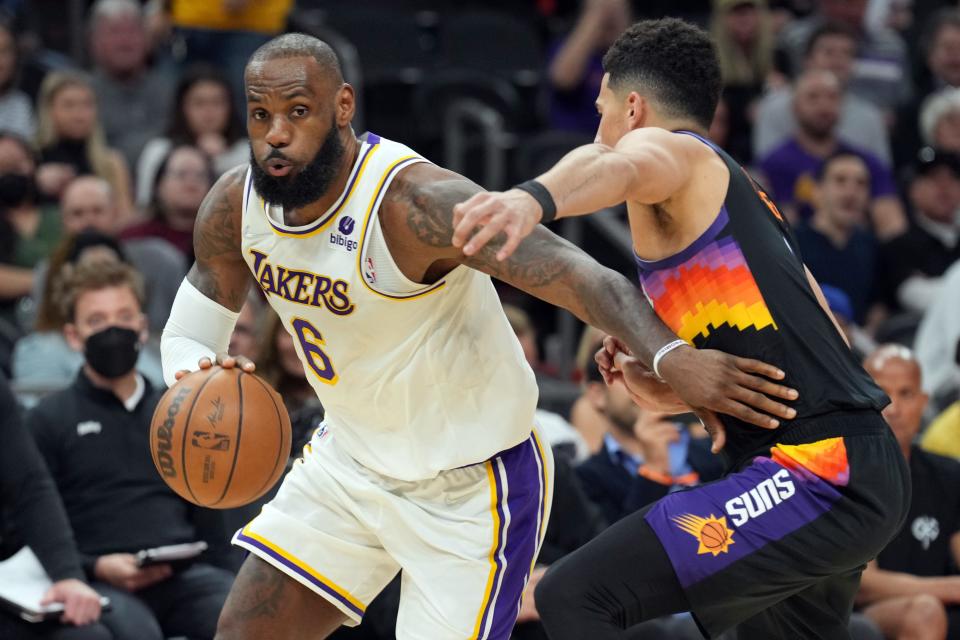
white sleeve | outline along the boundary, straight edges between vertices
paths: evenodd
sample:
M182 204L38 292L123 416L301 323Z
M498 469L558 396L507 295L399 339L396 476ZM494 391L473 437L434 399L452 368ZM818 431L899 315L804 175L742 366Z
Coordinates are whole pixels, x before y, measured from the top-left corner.
M231 335L239 314L228 309L204 295L185 278L182 283L173 302L170 315L161 336L161 357L164 379L168 386L174 385L176 372L182 370L193 371L199 369L199 360L205 357L215 360L215 353L227 351Z

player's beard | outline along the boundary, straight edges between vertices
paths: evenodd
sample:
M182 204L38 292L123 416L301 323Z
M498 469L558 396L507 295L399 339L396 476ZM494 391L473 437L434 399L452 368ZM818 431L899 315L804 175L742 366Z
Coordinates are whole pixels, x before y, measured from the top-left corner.
M271 176L261 167L255 156L251 147L251 163L254 187L259 195L269 204L279 206L288 211L302 207L316 201L326 193L339 173L345 151L335 121L321 147L312 160L308 163L297 174L280 177ZM280 150L274 150L265 160L275 156L287 159Z

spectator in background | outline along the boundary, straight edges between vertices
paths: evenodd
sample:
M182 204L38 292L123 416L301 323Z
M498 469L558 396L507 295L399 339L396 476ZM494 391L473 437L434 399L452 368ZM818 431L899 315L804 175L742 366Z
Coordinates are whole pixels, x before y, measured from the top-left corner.
M882 412L898 441L910 468L912 491L911 507L901 531L863 572L858 599L864 614L879 626L887 637L941 639L945 637L956 638L960 632L960 577L952 574L960 559L960 462L926 452L914 444L928 399L921 387L921 370L909 349L900 345L884 345L868 357L864 366L892 401Z
M35 134L36 124L31 100L28 96L16 88L18 76L18 54L16 38L11 25L0 17L0 130L13 133L25 139L32 139Z
M185 145L195 146L203 151L212 159L216 178L232 167L248 162L249 156L249 145L242 133L239 120L234 110L230 86L225 79L223 73L211 67L200 66L189 68L180 81L176 90L171 122L165 136L152 139L145 146L137 163L137 205L146 208L152 196L151 190L159 165L174 146Z
M161 134L166 124L170 109L171 83L168 75L148 66L148 43L140 4L132 0L97 0L91 9L89 18L90 52L94 66L93 85L98 99L107 141L121 152L128 166L133 167L147 141Z
M912 215L910 225L906 232L881 246L879 266L887 305L893 309L920 312L928 309L940 292L941 277L952 264L960 260L960 155L925 147L918 153L907 189L907 195Z
M766 0L714 0L710 31L717 48L723 85L723 93L730 119L730 137L727 141L728 146L734 149L734 156L749 158L751 132L753 127L756 101L762 92L773 69L773 36Z
M877 345L875 339L854 321L853 307L849 297L842 289L826 284L821 284L820 286L829 308L854 354L860 360L876 349Z
M179 285L186 273L188 267L185 256L166 241L158 238L142 238L121 242L120 246L128 261L144 278L146 297L146 311L150 328L159 334L166 322ZM119 215L112 190L107 182L97 176L86 176L75 179L68 185L61 200L60 209L64 230L67 234L76 235L85 230L92 230L107 236L116 237L119 232ZM48 274L46 261L41 261L35 268L33 295L35 301L43 300L57 274Z
M937 454L952 457L960 461L960 397L940 413L930 424L923 434L921 445L924 450ZM960 366L960 341L958 341L954 356L956 365Z
M942 276L941 293L925 313L916 336L915 347L916 356L923 372L924 391L930 395L937 410L953 400L960 391L960 363L954 358L956 346L960 339L960 263L956 263Z
M20 299L29 294L32 283L33 274L30 267L19 264L18 249L18 239L13 222L6 218L7 203L19 203L25 198L24 191L35 187L35 159L29 147L25 141L13 135L0 132L0 336L6 336L0 340L0 369L9 374L9 349L12 342L24 329L18 318L17 309ZM25 181L19 176L29 175L32 180Z
M589 498L600 507L609 523L613 523L666 495L673 490L697 484L703 471L705 480L720 478L722 468L710 451L709 439L693 439L685 426L664 414L642 409L634 403L623 385L606 386L597 368L589 368L583 396L596 410L606 427L601 448L576 469Z
M100 596L87 585L70 527L55 486L34 442L20 421L20 409L6 379L0 376L0 448L0 533L0 559L17 552L19 545L28 546L37 557L53 584L44 597L44 601L64 603L65 609L64 622L27 623L6 612L0 613L0 637L10 640L111 640L112 636L107 628L97 622L100 615Z
M257 290L251 289L246 301L240 312L229 342L228 353L246 357L256 362L258 351L258 338L257 331L263 316L264 304L261 294Z
M919 125L924 144L938 149L955 153L960 153L960 88L947 88L928 97L924 103L920 113Z
M793 221L809 217L814 206L815 176L826 159L840 152L852 153L860 157L869 170L871 198L870 207L870 221L876 235L883 240L905 231L906 220L890 169L871 153L842 140L837 135L841 93L839 83L831 73L824 71L807 71L798 78L794 88L793 107L798 126L794 135L763 158L759 164L782 211Z
M564 395L563 391L573 386L538 376L538 386L541 392L535 416L536 422L544 438L550 445L556 454L562 455L574 462L582 462L589 454L586 443L577 430L558 412L544 409L544 392ZM527 362L536 373L540 365L536 331L530 316L521 308L508 304L503 304L503 310L519 342Z
M260 346L256 359L258 375L281 395L291 420L292 434L292 447L291 456L297 455L323 421L324 411L309 381L291 335L284 327L279 316L274 313L265 314L257 342Z
M170 12L169 17L185 53L182 63L188 65L205 62L224 70L226 78L232 87L236 108L240 112L245 111L243 71L249 58L256 49L284 30L288 16L294 5L294 0L222 0L214 2L198 2L194 0L169 0L167 4Z
M850 91L888 114L892 113L910 98L911 80L907 47L899 35L887 26L867 26L864 19L868 0L819 0L819 11L806 18L788 24L780 34L780 43L790 55L794 70L802 69L802 58L811 34L826 22L838 22L846 25L858 35L859 45L849 85Z
M124 229L120 237L125 240L153 237L165 240L179 250L190 264L193 260L193 229L199 207L214 181L214 169L208 156L195 147L183 145L172 149L160 165L154 181L152 202L148 210L149 220Z
M841 140L855 142L889 165L891 158L889 138L883 112L867 100L849 91L849 83L853 71L858 42L856 33L843 23L825 23L813 31L806 46L803 64L804 71L828 71L834 74L841 86L842 98L836 136ZM796 133L797 123L793 111L793 95L790 86L770 91L758 104L756 122L753 132L753 152L755 158L760 158Z
M548 72L550 100L549 122L552 129L580 132L591 136L596 134L598 119L595 103L603 78L602 56L609 47L632 22L630 7L628 0L583 0L580 16L570 34L550 50Z
M64 283L61 312L68 321L64 331L72 348L84 352L84 365L71 387L42 399L27 415L27 423L59 489L89 577L96 579L95 588L111 599L113 615L103 621L117 637L146 640L182 635L198 640L214 638L217 619L232 581L232 574L200 560L179 565L163 564L139 567L133 554L142 549L204 539L214 548L228 542L218 514L197 509L172 492L156 471L150 456L149 435L151 418L164 389L156 389L133 368L147 329L141 309L142 286L134 271L123 263L108 263L79 266Z
M67 184L78 175L96 175L109 182L116 196L124 221L133 215L130 177L127 163L119 152L107 146L98 116L97 100L93 87L85 76L75 72L58 71L49 73L43 81L40 92L37 142L40 149L41 165L37 170L45 195L58 200Z
M38 310L34 331L18 340L14 347L12 368L13 376L18 383L38 384L47 387L60 388L69 384L83 364L83 355L71 348L63 332L68 321L63 315L60 306L63 279L75 268L125 262L126 257L116 239L93 230L85 230L76 235L68 236L53 253L48 264L42 296L38 298ZM139 351L137 369L154 384L162 384L162 369L157 349L144 348Z
M853 320L860 325L866 324L868 310L876 297L875 281L877 258L877 245L872 235L864 229L870 197L870 172L862 158L854 153L841 151L825 159L818 169L812 199L815 204L814 214L808 219L799 221L795 228L795 234L805 263L819 283L835 286L848 295L853 307Z
M10 134L0 133L0 222L3 226L3 238L11 245L10 264L31 269L43 258L49 254L60 238L62 230L60 216L56 206L42 203L37 187L37 172L34 157L26 142Z
M924 103L931 94L943 89L960 87L960 10L954 7L940 9L931 16L918 42L923 54L924 67L918 78L917 89L912 99L897 112L896 125L893 130L896 166L901 167L912 163L917 149L922 145L919 124L919 114Z

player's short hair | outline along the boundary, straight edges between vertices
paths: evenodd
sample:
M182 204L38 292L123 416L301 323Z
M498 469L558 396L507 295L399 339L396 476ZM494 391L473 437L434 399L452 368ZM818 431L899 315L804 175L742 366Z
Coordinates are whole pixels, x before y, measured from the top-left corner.
M705 128L710 127L722 87L720 68L716 50L708 34L697 26L676 18L638 21L627 29L610 48L603 58L603 70L609 74L609 85L612 90L637 90L656 102L663 114L669 117L691 118Z
M57 297L60 301L62 317L68 322L75 322L76 301L85 293L113 287L128 287L134 294L142 310L145 303L144 285L141 275L131 266L122 262L110 262L98 261L94 263L83 263L76 265L66 265L55 288Z
M334 50L325 42L315 37L301 33L288 33L275 37L257 49L250 58L248 64L264 62L278 58L311 57L319 63L325 72L332 73L336 81L343 82L342 69L338 58Z
M809 58L817 45L822 38L833 36L837 36L844 37L852 41L856 45L859 41L859 37L852 27L842 22L828 21L813 30L807 39L804 51L804 58Z

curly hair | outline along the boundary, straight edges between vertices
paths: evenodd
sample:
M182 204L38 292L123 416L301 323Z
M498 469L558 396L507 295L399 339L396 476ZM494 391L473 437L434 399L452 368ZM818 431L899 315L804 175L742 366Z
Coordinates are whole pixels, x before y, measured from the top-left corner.
M665 116L677 118L689 118L705 128L709 128L721 91L721 74L715 47L707 33L695 25L676 18L639 21L626 30L611 47L603 58L603 68L609 75L609 86L613 91L637 90L656 103Z

